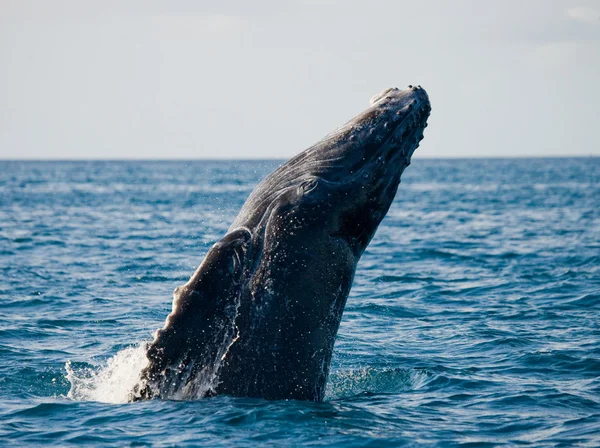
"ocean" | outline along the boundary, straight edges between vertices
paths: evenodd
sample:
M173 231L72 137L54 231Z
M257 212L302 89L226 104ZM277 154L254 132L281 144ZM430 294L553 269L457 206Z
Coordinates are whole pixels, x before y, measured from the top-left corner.
M282 161L164 161L0 162L0 446L72 445L245 447L250 446L600 446L600 157L555 159L414 160L405 172L394 203L360 262L338 335L324 402L277 401L221 396L194 401L151 401L126 403L127 394L144 362L143 346L170 313L172 289L186 282L210 246L222 237L255 184Z

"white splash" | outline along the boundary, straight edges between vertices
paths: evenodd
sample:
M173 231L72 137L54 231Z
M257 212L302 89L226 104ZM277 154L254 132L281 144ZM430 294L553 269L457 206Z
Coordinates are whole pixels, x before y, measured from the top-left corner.
M124 349L108 360L107 365L96 368L85 367L76 369L68 360L65 366L67 373L66 378L72 384L67 397L79 401L96 401L110 403L125 403L129 401L130 394L136 384L140 382L142 370L148 365L145 343L137 346Z

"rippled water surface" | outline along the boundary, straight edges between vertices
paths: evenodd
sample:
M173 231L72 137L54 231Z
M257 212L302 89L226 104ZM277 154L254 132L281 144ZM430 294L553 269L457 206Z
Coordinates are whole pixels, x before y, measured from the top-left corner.
M414 160L404 175L398 196L359 265L336 343L325 403L313 403L216 397L193 402L161 401L122 403L132 373L144 359L139 345L149 340L170 311L172 290L187 280L210 245L222 236L256 183L281 162L0 162L0 444L212 445L217 446L291 445L388 446L398 445L481 446L511 445L550 446L600 446L600 158L580 159L486 160Z

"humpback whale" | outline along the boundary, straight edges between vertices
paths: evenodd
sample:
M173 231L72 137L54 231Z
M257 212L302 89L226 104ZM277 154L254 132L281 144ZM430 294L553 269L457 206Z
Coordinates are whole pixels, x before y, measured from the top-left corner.
M130 394L131 401L154 398L191 399L221 394L272 399L323 400L335 338L359 260L393 201L403 172L422 138L431 109L427 92L418 85L404 89L390 88L373 97L366 110L281 166L258 184L245 203L225 236L212 247L188 282L174 290L172 311L146 348L147 366L142 370L139 382Z

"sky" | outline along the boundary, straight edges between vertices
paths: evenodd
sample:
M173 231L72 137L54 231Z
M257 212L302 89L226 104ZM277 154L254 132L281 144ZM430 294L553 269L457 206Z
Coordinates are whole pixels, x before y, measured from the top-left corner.
M287 158L316 143L322 137L366 108L371 97L385 88L420 84L428 91L433 108L425 138L414 157L600 156L600 0L504 0L500 1L460 0L368 1L334 0L286 1L279 0L227 1L177 0L0 0L0 159L122 159Z

